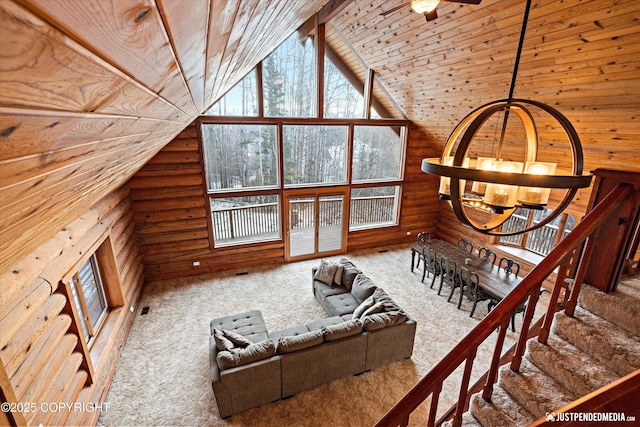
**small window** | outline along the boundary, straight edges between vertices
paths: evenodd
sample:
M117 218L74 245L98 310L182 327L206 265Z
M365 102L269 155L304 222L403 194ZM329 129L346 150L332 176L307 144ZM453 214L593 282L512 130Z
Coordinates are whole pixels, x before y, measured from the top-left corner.
M277 239L281 238L280 227L279 195L254 195L256 196L211 198L211 208L215 247L244 243L252 243Z
M203 115L229 116L258 116L257 88L256 83L256 73L254 69L230 90L207 111Z
M381 187L355 188L351 191L350 226L349 227L350 231L365 229L383 226L397 225L397 217L400 187L398 186L385 186Z
M345 183L347 179L347 167L346 159L348 131L348 126L314 125L285 125L283 129L284 141L284 185Z
M73 276L70 280L73 297L80 319L82 329L86 342L90 344L97 334L104 319L108 307L105 295L103 284L95 254L93 254L80 268Z
M251 188L275 187L278 183L276 125L228 124L202 124L202 129L207 185L209 191L220 190L237 190Z

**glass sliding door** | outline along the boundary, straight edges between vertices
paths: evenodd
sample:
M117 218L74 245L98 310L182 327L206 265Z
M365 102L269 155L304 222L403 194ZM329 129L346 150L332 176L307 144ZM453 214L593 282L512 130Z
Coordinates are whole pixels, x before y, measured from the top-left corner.
M322 196L318 197L319 216L318 233L318 252L340 251L342 247L344 199L344 195L332 195L328 196Z
M292 197L288 199L289 203L289 228L288 232L289 248L289 257L292 258L316 253L315 247L316 223L316 203L315 196L307 197Z
M296 259L312 258L319 254L335 254L343 252L345 229L344 213L345 195L341 193L335 194L311 194L289 195L286 198L288 216L287 221L287 237L286 242L287 260Z

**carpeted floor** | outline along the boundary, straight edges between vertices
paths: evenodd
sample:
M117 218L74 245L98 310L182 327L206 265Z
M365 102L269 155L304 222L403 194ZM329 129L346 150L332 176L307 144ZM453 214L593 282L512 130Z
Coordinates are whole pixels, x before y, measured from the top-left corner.
M377 250L352 253L347 256L418 322L413 358L321 386L289 398L246 411L223 420L219 417L209 378L208 340L210 319L253 309L261 310L269 330L273 331L327 316L313 296L311 288L311 268L319 264L319 259L250 269L240 276L235 272L155 283L145 288L138 311L146 305L150 308L149 314L136 316L107 398L107 410L102 412L98 424L106 426L142 425L221 426L371 426L378 420L463 337L471 330L486 313L486 302L479 304L473 318L469 317L471 303L464 297L462 309L456 309L458 292L448 304L446 284L441 296L420 281L421 271L410 272L410 250L405 246L394 246L381 253ZM495 337L480 348L471 383L487 370ZM440 408L447 409L457 398L461 368L457 376L445 382ZM425 404L411 416L410 425L425 425L428 410ZM517 335L509 330L505 344L507 348L515 342ZM536 311L536 317L543 315L543 297ZM516 331L522 316L517 316Z

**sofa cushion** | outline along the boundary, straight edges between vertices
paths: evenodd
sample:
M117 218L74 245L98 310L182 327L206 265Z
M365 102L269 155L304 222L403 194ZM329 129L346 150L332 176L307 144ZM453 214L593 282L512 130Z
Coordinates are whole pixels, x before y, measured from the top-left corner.
M341 284L346 287L348 291L351 291L352 284L355 278L359 274L363 272L357 268L351 261L346 258L342 258L338 262L343 268Z
M237 348L230 351L220 351L217 356L216 360L219 368L222 370L233 368L268 358L275 355L276 349L274 341L270 339L252 344L244 348Z
M333 325L326 326L322 328L324 339L326 342L334 341L351 336L361 333L363 328L362 322L358 319L355 319Z
M345 321L339 316L332 316L334 317L324 318L310 322L306 323L306 327L310 331L322 330L325 327L342 323Z
M371 331L398 324L404 322L407 318L406 314L402 310L398 311L386 312L375 313L367 316L362 319L363 327L364 331Z
M227 316L214 319L210 322L211 332L213 336L213 329L226 330L232 331L241 335L250 340L251 342L256 343L267 339L267 328L260 311L258 310L253 310L233 315Z
M375 300L373 296L370 296L360 303L360 304L354 311L352 317L353 319L357 319L360 318L365 311L375 304Z
M328 285L315 279L313 283L314 293L323 300L327 298L328 296L333 295L337 295L337 294L349 292L344 286L340 286L334 285L335 286Z
M357 308L360 303L350 292L334 295L328 296L325 300L326 304L329 308L328 313L334 316L341 316L348 313L351 314Z
M314 279L322 282L329 285L333 285L336 272L338 268L338 264L324 260L322 260L319 266L314 275Z
M278 339L277 352L281 354L290 353L318 345L323 343L323 335L321 330L319 331L313 331L298 335L292 336L283 336Z
M360 303L373 294L376 288L376 286L370 278L365 275L361 273L356 276L351 289L351 293L356 299Z
M235 347L246 347L252 344L252 341L237 333L229 330L223 329L222 332L226 339L232 342Z
M305 325L297 325L277 331L270 332L268 337L276 342L282 337L289 336L295 336L304 334L310 331Z

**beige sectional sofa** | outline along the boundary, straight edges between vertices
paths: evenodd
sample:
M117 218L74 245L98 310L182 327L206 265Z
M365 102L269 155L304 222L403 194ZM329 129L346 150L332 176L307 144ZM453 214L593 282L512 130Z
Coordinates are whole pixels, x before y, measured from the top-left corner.
M214 393L220 414L223 418L256 406L291 396L302 391L345 377L357 374L388 363L410 357L412 353L416 323L380 288L344 257L339 263L329 265L329 271L336 271L331 280L327 280L328 274L321 278L318 271L327 273L327 264L324 260L320 267L313 270L313 293L330 317L268 333L261 312L256 310L211 320L210 355L210 370Z

